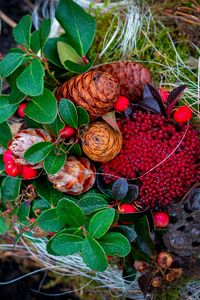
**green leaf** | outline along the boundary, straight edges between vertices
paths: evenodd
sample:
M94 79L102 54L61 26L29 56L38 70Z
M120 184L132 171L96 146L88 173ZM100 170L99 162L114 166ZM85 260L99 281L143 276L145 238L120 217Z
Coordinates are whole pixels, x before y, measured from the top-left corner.
M21 183L21 179L17 177L5 177L2 182L1 189L1 200L4 202L14 200L19 196L20 189Z
M107 255L112 256L116 255L120 257L124 257L128 255L130 253L131 249L130 243L129 243L128 239L121 234L122 233L114 232L109 232L100 239L99 242L101 246L104 250L106 254Z
M51 133L49 134L55 135L53 136L58 136L61 129L63 129L65 125L64 124L64 123L60 118L58 114L57 116L53 122L47 125L45 125L45 129Z
M69 151L70 155L78 156L82 156L83 154L80 144L76 143L74 144L69 146Z
M99 193L93 191L89 191L80 198L77 203L81 208L84 212L85 214L89 214L98 210L103 209L108 207L108 204L103 195Z
M90 123L90 119L88 114L86 110L83 107L79 106L77 107L76 107L78 115L78 127L83 126L81 125L85 125L89 123Z
M125 236L129 241L130 243L134 241L137 237L137 235L134 229L134 225L130 226L123 225L119 225L117 226L116 226L112 228L112 232L115 231L115 232L119 232Z
M57 213L59 217L65 224L76 227L79 227L83 225L85 221L85 217L83 212L79 206L72 201L66 198L62 198L64 199L59 200L57 207Z
M90 267L92 270L100 272L104 271L107 267L108 266L108 262L106 256L106 255L103 249L100 245L96 240L89 236L86 236L82 246L82 254L83 260L89 268Z
M35 52L37 54L41 48L40 41L40 32L41 31L37 30L33 32L31 36L30 46L31 50Z
M43 199L48 201L51 205L56 205L59 200L63 197L63 193L62 193L55 189L54 188L53 186L46 177L40 177L39 179L35 181L35 186L37 194Z
M0 154L0 172L4 171L5 162L4 164L3 160L3 154Z
M2 216L0 218L0 234L5 234L8 228L5 218Z
M49 209L45 211L40 215L40 216L38 220L38 226L43 230L49 232L56 232L63 228L65 224L64 223L57 215L56 210L56 209Z
M76 63L68 60L64 63L66 69L73 73L77 74L81 74L88 71L92 66L94 64L95 58L93 59L88 63L83 65L79 64Z
M37 122L44 124L52 123L55 119L57 114L57 105L55 97L49 90L45 89L44 90L43 95L32 98L32 101L29 101L25 109L25 114L31 119L32 119Z
M89 226L89 231L92 237L97 238L99 238L103 236L108 230L112 224L115 216L115 209L111 208L108 208L96 213L92 218L90 221Z
M3 83L3 79L0 74L0 95L2 95L2 89Z
M76 108L74 104L69 100L65 99L61 99L59 103L59 111L62 118L67 125L71 126L71 127L76 129L78 126L78 116Z
M36 199L32 201L32 210L33 212L38 209L40 209L40 211L43 211L50 208L50 205L48 201L44 199Z
M53 64L61 68L63 68L63 67L60 61L57 50L57 42L61 40L61 38L49 38L44 49L45 56L49 62L50 61Z
M11 116L12 116L17 109L18 107L18 105L16 105L10 104L10 96L8 95L0 95L0 124L4 122Z
M51 20L49 19L43 19L41 23L41 25L39 31L40 43L41 49L43 49L46 43L47 42L51 27Z
M52 239L50 246L50 247L55 254L63 256L71 255L73 254L81 251L83 242L84 241L83 238L80 237L75 235L63 233L64 234L60 234Z
M13 34L15 41L21 45L26 45L24 46L28 47L30 46L30 42L31 30L32 20L30 15L25 15L27 16L24 16L13 30Z
M0 73L3 78L7 77L15 71L18 67L24 63L24 59L26 55L25 53L8 53L0 63Z
M20 104L25 98L27 96L24 94L16 87L17 88L12 88L11 91L9 98L9 103L12 105Z
M50 153L54 146L55 145L51 142L41 142L37 143L32 146L25 152L24 157L29 163L34 164L35 164L45 159L49 153Z
M18 209L17 211L17 215L20 221L21 222L26 223L28 222L27 217L29 217L30 211L30 203L26 202L22 202L22 203Z
M17 87L25 94L31 96L37 96L42 94L44 89L44 80L43 80L45 73L42 65L40 61L36 58L34 58L31 62L24 70L17 79Z
M57 44L58 56L59 54L60 61L65 68L65 61L70 61L81 64L82 63L82 59L81 58L78 54L75 49L68 44L65 43L61 41L58 41Z
M66 151L65 153L62 149L58 150L55 146L47 156L44 161L44 168L46 172L46 173L50 174L54 174L58 172L63 166L65 163L67 156Z
M87 53L93 42L95 34L96 26L94 18L84 11L82 7L81 7L72 0L60 0L56 12L56 18L61 25L64 29L71 40L74 47L82 57L84 55Z
M8 144L8 142L12 139L12 135L11 130L7 122L3 122L5 123L0 124L0 145L4 147L5 148L7 148Z

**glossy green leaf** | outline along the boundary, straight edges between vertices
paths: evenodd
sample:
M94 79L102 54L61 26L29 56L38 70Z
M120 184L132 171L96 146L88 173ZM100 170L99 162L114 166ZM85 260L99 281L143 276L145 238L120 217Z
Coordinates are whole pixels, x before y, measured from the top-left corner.
M101 209L108 208L108 204L103 195L94 191L95 192L90 191L82 195L80 199L80 200L77 201L77 203L81 208L84 212L85 214L89 214L93 212L97 211Z
M34 164L35 164L45 159L49 153L50 153L54 146L55 145L51 142L41 142L37 143L32 146L25 152L24 157L29 163Z
M59 234L59 235L52 239L50 246L50 247L55 254L63 256L71 255L73 254L81 251L83 242L83 238L80 237L75 235L63 233L64 234Z
M79 227L83 225L85 221L85 217L83 212L79 206L72 201L66 198L62 198L64 199L59 200L57 207L57 214L59 217L64 223L73 227Z
M65 67L65 61L71 61L80 64L82 61L81 57L78 54L75 49L68 44L61 41L58 41L57 43L57 47L58 53L60 60L61 64Z
M108 208L96 213L92 218L90 221L89 226L89 231L92 237L96 238L100 238L101 237L106 233L113 223L113 222L115 215L115 209L112 208Z
M3 161L3 154L0 154L0 172L4 171L5 163Z
M3 79L0 74L0 96L2 93L2 89L3 83Z
M40 32L41 31L37 30L33 32L31 36L30 47L32 50L33 51L37 54L41 48L40 41Z
M43 95L32 98L32 100L28 102L27 107L26 105L25 112L26 116L35 121L43 124L47 124L51 123L55 120L57 113L57 105L55 97L49 90L45 89L44 90Z
M27 47L31 46L30 45L30 41L32 20L30 15L25 15L27 16L24 16L13 30L13 35L16 42L21 45L25 45Z
M52 205L56 205L58 201L62 198L63 198L63 193L62 193L55 189L50 181L45 177L40 177L39 179L35 181L35 185L36 191L39 197L40 197L45 200L46 200Z
M122 234L128 239L130 243L134 241L137 237L137 235L134 228L134 225L130 226L123 225L120 225L116 226L112 228L112 233L113 231L118 232Z
M82 254L83 260L86 264L89 267L93 270L95 271L102 272L107 268L108 264L107 258L105 252L98 242L96 240L89 236L86 236L82 246Z
M12 88L10 94L9 99L9 103L13 105L19 104L25 99L26 95L23 93L16 87L17 88Z
M4 122L11 116L12 116L17 109L18 107L18 105L14 105L10 103L10 99L9 95L0 95L0 124Z
M80 74L81 74L88 71L93 65L95 60L95 58L93 59L88 63L86 64L78 64L74 62L67 60L64 64L66 69L73 73Z
M56 12L56 18L63 28L71 40L72 41L72 45L78 52L82 56L87 53L93 42L95 34L96 26L94 18L84 11L82 7L81 7L72 0L60 0Z
M42 65L38 58L34 58L31 62L24 70L17 79L17 86L21 91L23 93L30 96L37 96L42 94L44 89L44 80L43 80L45 73Z
M79 143L75 143L75 144L69 146L70 151L69 149L70 156L71 155L78 156L82 156L83 154L81 147Z
M8 228L8 226L4 217L5 216L1 216L0 219L0 234L5 234Z
M7 148L8 144L8 142L12 139L12 135L11 130L7 122L3 122L5 123L0 124L0 145L4 147L5 148Z
M90 123L90 119L88 114L86 110L83 107L79 106L77 107L76 107L78 115L78 127L83 126L81 125L85 125L89 123Z
M38 209L40 209L40 211L43 211L50 208L50 205L48 201L44 199L34 199L32 202L32 210L33 212L37 210Z
M19 207L17 211L17 215L20 221L21 222L26 223L28 222L27 218L29 217L30 211L30 203L26 202L22 202L22 203Z
M56 212L56 209L50 209L43 211L38 220L38 226L43 230L49 232L56 232L63 228L65 224L64 223L58 216Z
M58 172L63 166L65 163L67 157L67 153L61 149L59 150L54 147L51 151L47 156L44 161L44 168L47 174L54 174Z
M78 126L78 116L76 108L74 104L69 100L65 99L61 99L59 103L59 111L62 118L66 124L76 129Z
M60 118L58 114L57 116L53 122L49 124L45 125L45 129L51 133L49 134L52 134L54 136L58 136L61 129L63 129L65 125L64 124L64 123Z
M4 202L14 200L19 196L20 189L21 183L21 179L18 177L10 177L8 176L3 179L1 187L1 200Z
M107 255L112 256L116 255L120 257L124 257L128 255L130 253L131 249L130 243L129 243L128 239L121 234L122 233L114 232L110 232L106 234L99 240L99 242L101 246L104 250L106 254Z
M44 50L45 56L48 60L49 61L53 64L61 68L63 68L62 64L61 63L58 55L57 46L57 42L63 39L61 38L49 38L45 46Z
M6 55L2 61L0 61L0 73L3 78L7 77L15 71L20 65L24 63L24 59L26 55L25 53L10 53Z
M41 23L39 31L40 43L41 49L43 49L46 43L50 32L51 26L51 20L49 19L43 19L41 22Z

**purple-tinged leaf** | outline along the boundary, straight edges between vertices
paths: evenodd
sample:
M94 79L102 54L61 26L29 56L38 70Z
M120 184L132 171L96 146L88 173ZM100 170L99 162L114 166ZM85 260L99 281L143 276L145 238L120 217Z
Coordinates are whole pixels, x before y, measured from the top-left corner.
M141 290L144 295L144 297L146 296L147 292L148 292L153 278L153 274L151 272L147 272L145 273L138 278L138 284Z
M169 95L167 102L167 108L166 110L168 119L170 117L172 110L183 93L187 87L186 85L182 85L178 87L173 90Z
M146 84L144 88L143 96L143 100L140 102L140 106L152 112L157 113L161 113L164 115L166 115L166 111L161 97L159 93L152 85L148 84Z
M129 188L127 180L125 178L121 178L119 179L113 184L112 189L112 194L114 198L119 199L123 199L126 195L128 191L128 187Z

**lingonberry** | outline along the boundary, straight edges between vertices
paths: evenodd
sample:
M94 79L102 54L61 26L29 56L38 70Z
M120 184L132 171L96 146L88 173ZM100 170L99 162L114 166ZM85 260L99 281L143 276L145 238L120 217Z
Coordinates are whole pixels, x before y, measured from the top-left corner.
M160 87L159 89L159 93L162 99L163 103L166 103L169 95L171 93L169 91L164 88Z
M125 214L129 213L133 213L137 212L137 210L133 205L129 204L121 204L118 209L119 213L123 213Z
M115 104L115 110L118 112L122 112L126 110L129 104L129 102L128 98L127 98L123 96L119 96L116 103Z
M157 263L161 268L166 269L168 268L172 265L173 261L173 257L167 252L163 251L161 252L160 252L157 258Z
M60 137L65 138L65 139L69 138L74 135L75 131L74 128L67 126L64 127L64 128L60 130Z
M36 169L34 169L31 167L26 166L22 166L22 175L23 179L27 180L32 179L36 177L38 173Z
M20 104L18 109L17 112L19 117L24 118L25 116L24 109L26 108L27 104L28 103L23 102L25 103L22 103Z
M184 123L188 121L192 118L192 109L191 111L190 107L186 106L182 106L180 107L175 111L174 116L174 120L178 123Z
M3 159L4 163L11 164L15 163L13 155L11 151L12 150L6 150L3 154Z
M153 217L154 219L154 223L156 228L164 228L168 226L169 222L169 215L165 212L156 212Z
M10 163L6 163L5 167L5 171L7 175L14 177L15 177L19 175L20 175L21 172L19 171L21 171L19 166L16 164Z

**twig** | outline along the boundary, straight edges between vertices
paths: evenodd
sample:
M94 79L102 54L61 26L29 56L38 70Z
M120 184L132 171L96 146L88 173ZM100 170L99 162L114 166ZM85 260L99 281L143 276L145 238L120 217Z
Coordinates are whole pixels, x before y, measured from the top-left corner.
M0 19L1 19L6 23L13 28L18 24L10 18L0 10Z

